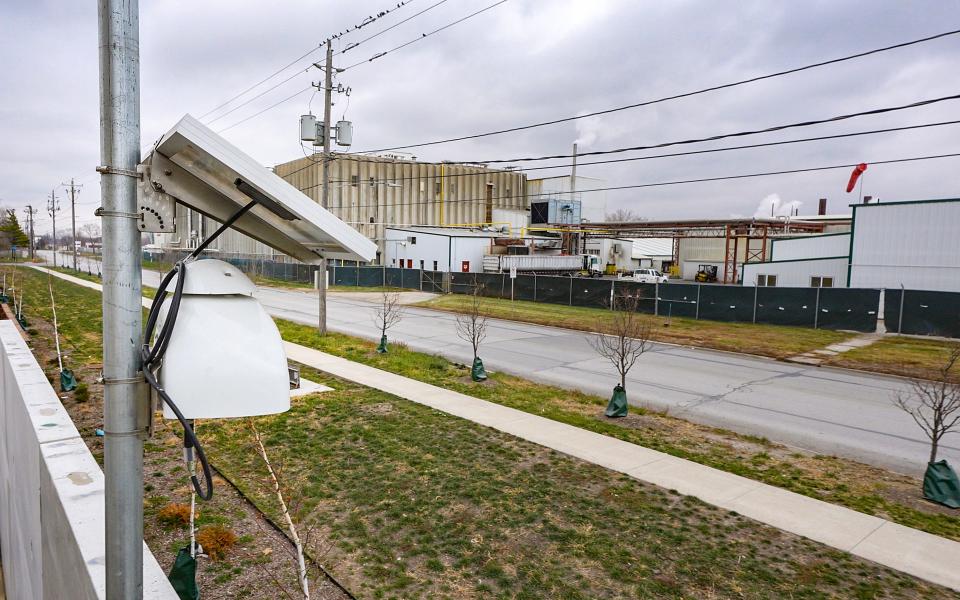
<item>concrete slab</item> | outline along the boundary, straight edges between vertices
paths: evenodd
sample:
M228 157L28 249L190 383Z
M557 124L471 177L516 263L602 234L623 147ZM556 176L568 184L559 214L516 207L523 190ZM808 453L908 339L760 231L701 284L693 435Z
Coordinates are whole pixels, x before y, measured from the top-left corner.
M749 492L764 487L762 483L727 473L699 464L667 455L661 460L639 467L628 472L632 477L649 482L664 488L675 490L682 494L694 496L713 505L724 506Z
M764 484L760 486L728 502L724 502L722 506L756 520L814 540L845 551L850 551L867 536L886 522L882 519ZM950 542L955 545L960 559L960 543ZM901 570L899 566L887 563L891 567Z
M889 522L885 522L852 549L851 553L881 564L895 563L901 565L901 570L956 590L960 590L960 562L957 562L956 543L927 533ZM953 568L944 568L949 557L953 558Z
M295 398L317 393L332 391L334 389L301 377L300 382L300 387L290 391L290 397Z

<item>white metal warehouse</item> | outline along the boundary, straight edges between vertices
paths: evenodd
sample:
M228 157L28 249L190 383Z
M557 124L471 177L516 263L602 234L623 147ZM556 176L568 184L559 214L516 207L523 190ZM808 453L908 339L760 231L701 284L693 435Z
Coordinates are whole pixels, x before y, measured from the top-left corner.
M960 198L863 204L853 205L852 233L816 235L774 241L769 261L745 264L742 268L742 284L747 285L771 285L792 287L823 286L863 288L901 288L923 290L960 292Z

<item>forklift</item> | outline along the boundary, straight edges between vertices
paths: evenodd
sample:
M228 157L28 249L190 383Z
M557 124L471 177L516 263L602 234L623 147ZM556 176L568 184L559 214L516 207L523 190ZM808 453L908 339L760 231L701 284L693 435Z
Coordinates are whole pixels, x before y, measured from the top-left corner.
M718 266L714 265L700 264L695 277L695 281L702 283L712 283L717 281L718 271Z

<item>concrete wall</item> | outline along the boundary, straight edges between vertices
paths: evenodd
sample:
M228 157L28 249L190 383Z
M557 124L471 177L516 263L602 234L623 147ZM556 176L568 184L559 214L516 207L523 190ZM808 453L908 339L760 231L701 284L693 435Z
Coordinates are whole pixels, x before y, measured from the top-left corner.
M753 286L756 282L756 276L761 274L777 276L776 287L811 287L811 277L833 277L833 287L846 287L848 259L844 256L823 259L805 260L776 261L761 263L749 263L742 266L743 286Z
M908 289L960 292L960 243L957 238L960 227L960 199L952 200L859 205L854 207L854 225L850 282L851 287L869 287L898 288L902 285Z
M833 257L849 255L850 239L850 233L839 233L841 234L815 235L802 237L777 239L772 241L771 260L775 261Z
M104 491L103 474L13 322L3 319L0 323L0 550L7 598L11 600L89 600L105 598ZM166 600L178 599L153 555L144 544L144 598Z

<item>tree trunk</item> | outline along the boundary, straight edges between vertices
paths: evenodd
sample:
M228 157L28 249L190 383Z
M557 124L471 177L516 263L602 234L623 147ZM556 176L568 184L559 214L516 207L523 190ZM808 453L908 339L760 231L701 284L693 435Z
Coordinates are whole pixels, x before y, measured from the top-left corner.
M939 440L935 439L931 441L931 455L930 453L929 463L935 463L938 451L938 446Z

